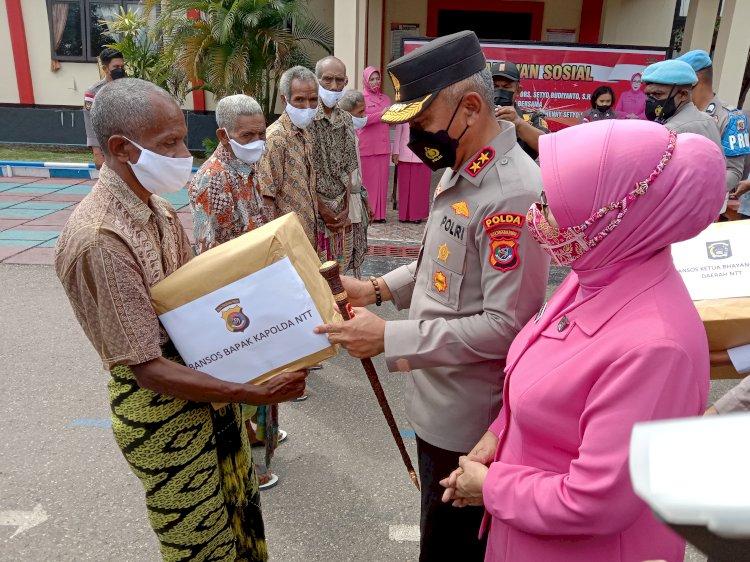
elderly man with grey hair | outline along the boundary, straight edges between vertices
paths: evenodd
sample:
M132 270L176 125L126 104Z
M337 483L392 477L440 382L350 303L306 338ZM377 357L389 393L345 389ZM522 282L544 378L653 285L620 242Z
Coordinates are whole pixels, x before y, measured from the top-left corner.
M318 234L318 205L316 191L316 176L312 158L314 147L308 128L316 113L318 104L318 82L311 70L301 66L295 66L284 72L280 78L279 87L281 100L285 108L278 120L269 126L266 132L266 151L258 166L258 182L267 207L272 210L274 218L292 212L297 214L313 248L317 250Z
M194 176L189 186L190 205L193 212L196 254L255 229L269 221L255 176L256 163L264 153L266 130L266 122L261 107L252 97L242 94L224 97L217 103L216 111L218 146Z
M191 260L192 250L173 207L159 195L183 189L192 171L192 158L183 140L188 132L180 107L168 93L147 81L125 78L108 83L98 92L90 117L105 160L96 184L72 214L60 235L55 251L55 269L80 324L111 376L108 384L114 437L132 471L142 481L150 523L159 540L162 558L167 561L198 560L232 560L266 561L267 551L257 483L238 403L262 405L285 401L303 394L306 372L285 374L266 385L228 383L186 366L166 334L150 301L151 287ZM229 403L216 411L209 403Z
M351 116L337 105L344 93L344 88L348 82L345 65L339 58L327 56L316 63L316 73L319 83L319 96L321 103L309 129L316 149L313 153L313 161L317 176L317 190L319 214L318 223L318 251L322 261L337 260L342 271L348 267L352 255L354 243L349 215L349 201L351 190L351 174L360 167L357 156L356 139ZM367 240L358 239L359 246L363 245L366 253ZM358 253L362 253L362 248L357 248Z

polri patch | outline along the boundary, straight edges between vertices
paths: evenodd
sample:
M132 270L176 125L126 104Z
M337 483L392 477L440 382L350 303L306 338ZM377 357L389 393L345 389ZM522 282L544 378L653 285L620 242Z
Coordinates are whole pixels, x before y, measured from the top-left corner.
M518 253L519 244L517 240L506 238L497 238L490 241L490 264L494 269L505 272L517 268L520 263L520 257Z
M490 251L489 262L494 269L505 272L515 269L520 265L519 244L518 240L521 234L521 229L527 219L522 215L514 213L497 213L487 217L482 221L489 238Z
M494 149L488 145L480 151L471 163L468 164L465 170L471 177L475 177L494 159L495 153Z

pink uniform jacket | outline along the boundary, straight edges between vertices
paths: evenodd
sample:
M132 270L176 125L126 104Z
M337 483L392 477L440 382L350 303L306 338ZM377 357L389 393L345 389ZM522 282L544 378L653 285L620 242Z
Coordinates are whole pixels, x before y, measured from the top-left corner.
M382 114L391 104L390 98L384 94L370 90L368 86L368 81L372 73L378 71L373 67L367 67L363 74L363 94L365 101L365 112L367 116L367 121L365 126L357 131L359 142L360 156L391 154L390 125L381 121Z
M503 443L484 483L484 504L492 519L487 560L530 561L639 561L654 559L681 562L684 557L684 541L656 520L649 507L632 492L627 461L632 424L642 421L698 415L705 409L709 380L708 346L701 322L671 258L668 248L586 301L572 304L579 287L577 275L573 272L553 295L539 321L527 324L510 347L504 392L505 407L490 430L501 436Z
M717 146L699 135L679 134L672 158L644 195L629 204L629 211L603 241L572 263L572 271L539 314L526 325L511 345L507 360L502 411L489 430L499 436L498 448L482 489L489 534L486 561L639 562L651 559L683 562L685 541L656 519L647 505L634 494L629 475L629 441L635 422L700 415L706 406L709 378L708 346L703 325L670 256L669 244L695 236L712 222L722 205L723 160ZM540 141L540 168L550 210L562 228L580 224L598 209L622 198L652 171L666 150L668 132L649 122L608 120L544 136ZM586 235L592 237L609 223L611 216L593 223Z

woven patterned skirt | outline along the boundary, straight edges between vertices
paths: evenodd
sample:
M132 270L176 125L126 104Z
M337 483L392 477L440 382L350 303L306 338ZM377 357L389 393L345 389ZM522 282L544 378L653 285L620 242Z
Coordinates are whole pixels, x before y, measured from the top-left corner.
M131 368L117 365L111 371L109 390L114 435L117 443L135 475L140 479L145 489L147 510L151 526L159 539L162 558L166 561L259 562L268 560L258 487L251 457L249 444L238 405L229 405L217 410L207 404L191 402L160 394L139 387ZM175 352L169 359L182 363Z

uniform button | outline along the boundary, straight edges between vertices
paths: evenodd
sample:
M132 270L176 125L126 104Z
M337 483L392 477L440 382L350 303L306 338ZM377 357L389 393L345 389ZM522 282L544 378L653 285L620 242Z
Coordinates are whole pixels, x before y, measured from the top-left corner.
M558 332L561 332L565 330L569 324L569 320L568 320L567 316L563 316L559 322L557 328Z
M508 158L504 158L506 157L502 158L500 162L502 166L508 164L509 161Z

